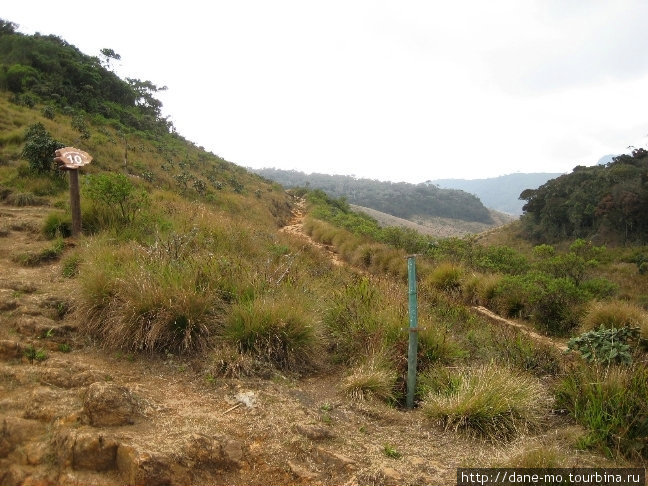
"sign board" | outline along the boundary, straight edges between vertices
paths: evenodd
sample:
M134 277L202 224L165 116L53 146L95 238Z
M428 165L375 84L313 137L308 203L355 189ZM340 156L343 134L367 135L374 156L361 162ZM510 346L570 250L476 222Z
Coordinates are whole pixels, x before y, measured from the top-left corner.
M92 161L92 157L87 152L71 147L64 147L66 148L59 149L55 151L55 157L54 161L58 164L60 169L67 170L75 170L88 164Z

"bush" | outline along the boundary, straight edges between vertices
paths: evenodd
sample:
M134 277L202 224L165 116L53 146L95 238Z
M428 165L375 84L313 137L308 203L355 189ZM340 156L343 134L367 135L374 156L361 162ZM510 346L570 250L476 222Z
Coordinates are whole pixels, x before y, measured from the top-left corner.
M627 458L645 460L648 456L648 374L648 370L643 364L637 364L627 368L606 368L583 366L573 368L561 382L557 392L557 406L566 408L578 423L587 428L588 432L581 445L599 449L611 456L620 455Z
M103 173L102 174L85 176L84 185L84 193L98 208L100 214L99 218L105 220L101 223L106 226L129 224L133 222L138 212L149 205L149 196L144 190L138 190L125 174Z
M28 127L25 134L25 143L22 154L22 157L28 161L30 167L34 172L41 173L63 173L55 168L54 158L56 150L65 147L62 143L52 138L45 128L41 123L36 123Z
M256 358L284 369L304 369L314 365L318 354L320 341L316 330L309 315L288 296L273 297L269 296L265 298L257 298L253 300L236 303L232 308L222 333L223 339L236 345L241 352L250 354Z
M639 328L627 327L623 327L619 329L611 328L606 328L601 325L600 329L589 331L568 341L568 349L579 351L582 357L589 362L600 363L608 365L613 364L630 364L632 360L632 355L627 341L636 340L639 336Z
M458 383L451 381L451 388L430 393L423 402L423 411L430 419L443 425L447 429L462 430L471 435L482 437L491 440L509 439L518 434L532 429L538 425L548 405L548 399L541 384L533 378L491 364L473 369L465 369L458 376Z

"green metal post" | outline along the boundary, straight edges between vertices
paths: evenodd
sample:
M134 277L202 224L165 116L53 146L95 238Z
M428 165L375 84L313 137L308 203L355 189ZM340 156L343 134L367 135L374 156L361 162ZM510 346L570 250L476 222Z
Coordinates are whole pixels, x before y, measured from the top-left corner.
M416 267L415 256L407 256L408 268L409 322L408 368L406 405L408 409L412 409L414 405L414 398L416 385L417 363L418 335L418 321L417 300L416 277Z

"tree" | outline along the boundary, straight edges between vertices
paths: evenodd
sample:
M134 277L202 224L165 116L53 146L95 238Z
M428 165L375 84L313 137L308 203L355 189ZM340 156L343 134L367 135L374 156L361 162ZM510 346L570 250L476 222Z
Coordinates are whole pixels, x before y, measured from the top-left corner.
M121 60L121 56L112 49L108 48L104 48L100 50L100 51L104 58L102 64L105 68L110 70L111 66L110 67L111 60L117 61Z

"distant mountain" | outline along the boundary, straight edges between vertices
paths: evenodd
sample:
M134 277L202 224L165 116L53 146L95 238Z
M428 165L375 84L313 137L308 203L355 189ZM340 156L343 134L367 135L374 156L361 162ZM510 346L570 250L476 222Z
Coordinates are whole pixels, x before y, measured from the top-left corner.
M266 178L277 182L286 187L308 187L322 190L332 197L345 197L349 203L371 208L400 218L412 220L417 217L439 217L492 224L494 223L488 210L477 197L461 190L451 189L444 189L428 184L411 184L403 182L394 183L367 179L357 179L351 176L319 174L318 173L306 174L302 172L265 168L252 171Z
M428 181L426 183L442 188L463 190L478 197L485 206L508 214L518 216L522 214L522 208L525 202L518 199L523 190L537 188L548 181L561 175L560 173L516 173L492 178L468 180L464 179L440 179Z

